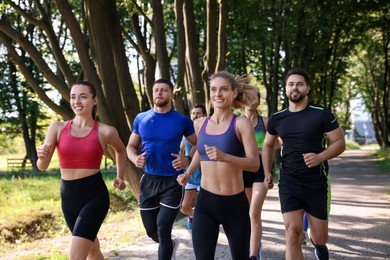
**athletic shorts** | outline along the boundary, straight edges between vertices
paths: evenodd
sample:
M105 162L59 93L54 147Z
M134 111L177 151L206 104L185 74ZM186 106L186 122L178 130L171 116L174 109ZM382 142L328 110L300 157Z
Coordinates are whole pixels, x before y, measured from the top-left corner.
M188 190L195 190L199 192L200 188L200 185L196 185L189 183L187 183L185 187L186 192Z
M176 181L177 176L158 176L145 173L141 178L140 183L140 204L139 206L140 210L148 210L155 209L160 207L160 205L170 208L175 209L179 209L183 195L183 190L182 186L178 184L177 179Z
M314 176L306 175L293 175L281 174L279 181L279 195L282 213L303 209L310 214L318 219L327 220L330 212L330 180L329 175L319 175Z
M98 173L84 178L73 180L65 180L61 179L61 189L60 187L62 209L66 222L73 235L94 241L101 226L109 210L109 194L100 172Z
M259 156L260 161L260 165L258 170L255 172L243 171L244 187L246 188L250 188L252 187L254 182L264 182L264 180L265 176L261 158L261 156Z

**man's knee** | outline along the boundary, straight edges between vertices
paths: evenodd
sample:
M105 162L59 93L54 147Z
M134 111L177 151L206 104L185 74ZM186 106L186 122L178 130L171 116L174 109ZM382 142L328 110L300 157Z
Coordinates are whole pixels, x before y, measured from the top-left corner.
M303 231L302 229L296 226L289 225L291 226L286 227L286 242L289 244L298 244L300 245L302 241Z

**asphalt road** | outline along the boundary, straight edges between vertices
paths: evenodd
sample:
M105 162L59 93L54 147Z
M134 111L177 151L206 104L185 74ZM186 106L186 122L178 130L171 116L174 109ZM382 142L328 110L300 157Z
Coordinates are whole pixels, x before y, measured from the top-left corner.
M330 170L332 190L332 200L329 227L330 239L328 245L330 252L330 259L390 259L390 173L379 172L375 165L375 159L369 155L368 151L359 150L355 151L349 151L330 161ZM268 193L263 210L263 245L264 259L284 259L285 242L283 222L278 199L278 189L277 185ZM121 245L114 250L104 253L108 259L157 260L157 244L147 237L141 237L132 245ZM192 248L191 233L186 227L185 218L175 224L173 236L179 237L181 243L177 253L177 260L195 259ZM231 260L229 247L225 236L221 228L215 259ZM313 246L309 244L303 247L305 259L309 260L314 259Z

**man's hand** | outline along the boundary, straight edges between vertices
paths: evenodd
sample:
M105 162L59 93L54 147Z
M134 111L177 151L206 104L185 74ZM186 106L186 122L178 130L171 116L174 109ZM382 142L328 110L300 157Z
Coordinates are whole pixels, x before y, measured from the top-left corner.
M322 154L310 153L306 153L302 155L305 162L306 166L307 164L308 168L310 168L314 167L320 164L324 161L322 156L320 155Z
M145 164L147 160L146 161L146 156L147 152L143 152L145 153L142 153L136 156L136 157L133 163L134 163L136 167L140 168L144 168L143 167Z
M268 190L273 188L274 185L273 180L272 174L266 174L264 180L264 182L263 182L265 186Z
M189 159L187 157L177 154L173 154L171 153L172 156L177 158L173 160L172 163L173 168L174 168L178 171L179 171L185 168L189 163Z

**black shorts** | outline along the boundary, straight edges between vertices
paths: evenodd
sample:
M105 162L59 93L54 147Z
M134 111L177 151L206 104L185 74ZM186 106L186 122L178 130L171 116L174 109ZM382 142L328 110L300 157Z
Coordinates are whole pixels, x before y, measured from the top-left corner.
M159 176L151 175L146 173L141 177L140 184L140 202L139 206L140 210L148 210L155 209L160 207L160 205L170 208L179 210L183 195L183 188L176 180L177 176Z
M66 222L74 237L75 236L81 237L94 241L101 226L109 210L109 196L107 188L100 172L99 173L83 178L74 180L65 180L61 179L61 189L60 187L62 209Z
M310 214L318 219L327 220L330 212L330 179L328 175L320 175L316 176L304 175L289 175L281 173L279 181L279 194L282 213L303 209Z
M260 165L258 170L255 172L243 171L243 175L244 185L245 188L250 188L252 187L254 182L264 182L264 180L265 176L261 158L261 156L259 156L260 161Z

